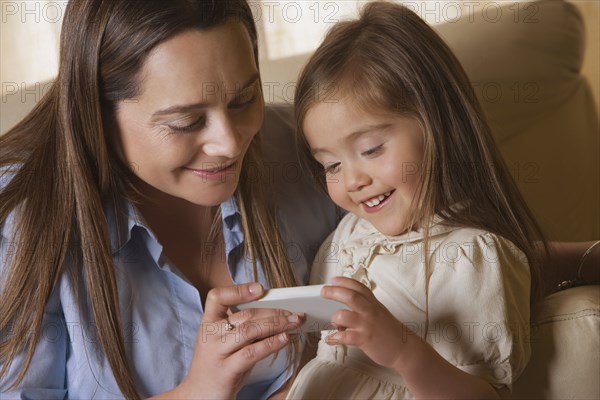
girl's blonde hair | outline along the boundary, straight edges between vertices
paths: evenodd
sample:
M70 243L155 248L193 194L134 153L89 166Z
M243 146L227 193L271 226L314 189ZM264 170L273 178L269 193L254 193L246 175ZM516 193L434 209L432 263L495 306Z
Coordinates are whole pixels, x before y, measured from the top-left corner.
M404 6L383 2L371 2L361 10L359 19L341 22L334 26L304 68L297 84L295 103L300 146L304 160L311 171L323 171L322 167L314 160L302 131L307 112L318 103L340 101L346 98L365 111L415 118L421 125L424 135L424 152L420 185L414 200L417 212L412 217L411 229L422 224L427 238L428 228L435 214L442 216L448 224L480 228L502 236L511 241L527 256L532 272L532 300L538 296L539 266L539 243L544 244L543 235L515 184L496 146L485 118L464 71L457 59L440 37L416 14ZM323 188L327 185L323 173L315 175Z
M3 278L3 289L0 295L0 332L11 332L0 339L0 380L7 376L8 369L20 352L25 352L25 362L13 386L21 382L30 363L40 336L45 306L61 275L68 272L74 285L83 280L102 348L121 391L126 398L138 398L125 350L115 275L106 219L103 210L105 204L123 205L124 201L136 199L135 176L118 156L113 129L114 113L119 101L134 98L138 93L141 67L153 48L170 37L189 29L206 30L230 20L243 24L253 43L255 60L258 60L257 33L250 7L244 0L163 0L124 1L83 0L70 2L66 9L61 37L59 74L50 91L22 121L0 139L0 167L4 172L0 179L13 175L10 181L0 192L0 226L12 211L17 210L16 248L8 275ZM262 165L258 135L245 157L239 186L235 194L241 213L247 255L251 256L256 278L257 261L262 264L269 285L277 287L297 285L279 233L273 208L268 205L262 184L253 173ZM252 180L247 175L249 163L253 168Z

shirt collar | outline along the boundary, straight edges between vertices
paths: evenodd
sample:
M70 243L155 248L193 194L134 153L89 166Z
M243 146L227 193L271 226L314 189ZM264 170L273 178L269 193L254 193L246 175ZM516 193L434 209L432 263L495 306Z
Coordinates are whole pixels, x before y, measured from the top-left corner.
M223 230L225 246L225 252L228 254L243 243L244 237L242 228L241 215L236 199L233 196L221 204L221 215L223 223Z
M237 221L241 216L238 205L236 200L233 196L220 205L221 210L222 220L226 225L228 229L234 229Z
M154 233L145 220L143 216L135 205L131 201L126 201L123 207L119 208L109 204L105 206L105 211L111 243L112 254L115 255L132 239L132 233L138 228L142 233L147 246L154 260L157 262L162 252L162 246ZM233 234L233 241L226 240L227 251L240 244L243 239L241 227L240 214L239 208L234 197L232 196L220 205L221 216L225 229L229 231Z
M15 221L17 213L18 206L7 215L7 217L4 222L0 226L0 235L2 239L8 243L13 240L17 240L10 238L14 238L16 233L14 229L15 227ZM15 165L10 165L0 168L0 190L4 190L8 185L21 166L21 164L13 164Z
M157 237L147 224L145 220L135 205L131 201L126 201L121 207L108 203L104 208L111 244L111 249L114 256L117 253L132 239L132 235L135 229L140 229L145 232L149 239L160 246Z
M425 230L423 227L395 236L387 236L378 231L371 223L364 219L360 218L351 237L358 235L357 237L362 237L365 243L374 243L384 241L389 244L405 244L421 241L425 239ZM448 233L459 228L456 226L448 225L444 223L444 219L439 215L435 215L429 227L429 236L432 237Z
M127 201L120 207L110 203L106 204L104 208L111 245L111 251L113 256L120 252L131 240L134 230L139 229L152 257L157 263L162 253L162 245L137 208L132 202ZM241 222L241 215L235 198L233 196L220 205L223 226L226 232L225 237L226 252L228 253L243 242L243 236ZM8 242L16 233L14 229L17 209L11 211L2 225L0 231L3 241Z
M14 230L16 215L16 209L10 212L2 225L2 229L0 230L0 234L2 237L2 239L8 243L15 235L16 232Z

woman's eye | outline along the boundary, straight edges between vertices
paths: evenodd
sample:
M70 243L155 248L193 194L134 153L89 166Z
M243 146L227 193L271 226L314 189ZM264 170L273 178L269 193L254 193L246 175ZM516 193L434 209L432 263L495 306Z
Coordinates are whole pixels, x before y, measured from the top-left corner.
M371 156L379 154L383 151L383 144L376 146L367 150L363 152L362 153L363 156Z
M195 121L190 124L186 125L176 125L166 124L167 127L171 130L177 132L192 132L196 130L204 124L205 118L206 117L202 116Z
M333 174L339 172L341 165L341 163L337 162L335 163L329 163L324 165L324 170L325 174Z
M242 109L254 103L258 99L259 93L257 90L252 90L247 94L238 96L229 106L230 109Z

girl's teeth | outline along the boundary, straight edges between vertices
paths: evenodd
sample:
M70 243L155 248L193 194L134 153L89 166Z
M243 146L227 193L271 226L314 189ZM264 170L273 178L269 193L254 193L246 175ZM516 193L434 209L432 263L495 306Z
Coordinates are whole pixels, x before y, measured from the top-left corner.
M380 195L376 198L374 198L365 202L369 207L374 207L380 204L385 198L391 194L391 191L384 194Z

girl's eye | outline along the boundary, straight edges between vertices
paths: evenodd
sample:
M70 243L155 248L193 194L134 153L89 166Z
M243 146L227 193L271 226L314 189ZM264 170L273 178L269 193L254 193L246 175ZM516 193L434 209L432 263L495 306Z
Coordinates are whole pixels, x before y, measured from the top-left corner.
M369 149L363 152L362 155L365 156L371 156L380 154L383 150L383 144L381 144L377 146Z
M339 172L339 171L341 167L341 163L337 162L335 163L329 163L325 165L324 166L324 170L325 174L333 174Z
M182 125L171 125L167 124L166 126L171 130L177 132L192 132L198 129L199 128L204 124L205 120L205 116L204 115L200 117L197 120L190 124L181 126Z

